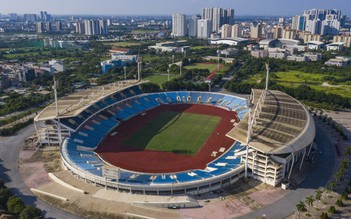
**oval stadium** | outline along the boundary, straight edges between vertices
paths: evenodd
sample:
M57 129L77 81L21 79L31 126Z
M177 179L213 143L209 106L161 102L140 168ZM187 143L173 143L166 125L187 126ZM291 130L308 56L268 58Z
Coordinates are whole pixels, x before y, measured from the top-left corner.
M210 92L184 91L176 91L153 93L145 93L139 88L143 81L130 80L82 90L60 99L43 110L35 119L35 128L41 145L59 145L64 166L74 175L87 182L110 189L133 193L159 195L190 194L194 195L205 193L223 188L243 177L250 177L271 185L276 186L289 179L294 166L302 166L304 158L310 153L315 135L314 123L305 107L291 96L279 91L253 89L249 100L229 94Z

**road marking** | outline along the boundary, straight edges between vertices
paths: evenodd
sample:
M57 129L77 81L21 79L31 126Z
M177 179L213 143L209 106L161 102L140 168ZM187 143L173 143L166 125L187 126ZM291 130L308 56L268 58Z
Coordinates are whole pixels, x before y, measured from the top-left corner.
M131 213L126 213L126 215L137 217L141 218L150 219L155 219L155 218L142 215L135 214Z

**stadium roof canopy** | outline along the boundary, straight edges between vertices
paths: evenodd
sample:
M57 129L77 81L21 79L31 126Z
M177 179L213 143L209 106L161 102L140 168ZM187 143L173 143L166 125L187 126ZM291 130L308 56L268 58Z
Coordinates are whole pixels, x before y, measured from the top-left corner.
M58 100L59 115L56 114L56 109L55 102L51 104L42 111L35 117L34 121L40 121L54 119L73 117L76 116L93 104L117 92L126 88L134 86L140 84L144 83L147 81L129 80L124 81L119 81L115 83L90 88L73 93Z
M280 91L272 90L268 90L262 102L255 115L256 119L252 127L251 139L248 145L256 150L266 154L283 154L290 153L301 150L312 142L315 136L315 124L308 111L302 104L292 97ZM247 144L247 136L249 113L247 113L244 119L226 135L244 144ZM253 108L255 109L264 90L253 89ZM254 115L253 110L251 115Z

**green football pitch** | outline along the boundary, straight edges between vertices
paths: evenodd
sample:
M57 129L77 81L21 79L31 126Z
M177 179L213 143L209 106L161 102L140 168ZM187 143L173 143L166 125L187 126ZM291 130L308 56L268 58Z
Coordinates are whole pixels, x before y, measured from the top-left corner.
M220 121L221 118L217 116L204 115L173 111L164 111L159 114L156 119L154 119L145 124L124 142L123 145L128 146L139 147L148 150L172 152L182 154L187 154L192 155L196 154L214 130Z

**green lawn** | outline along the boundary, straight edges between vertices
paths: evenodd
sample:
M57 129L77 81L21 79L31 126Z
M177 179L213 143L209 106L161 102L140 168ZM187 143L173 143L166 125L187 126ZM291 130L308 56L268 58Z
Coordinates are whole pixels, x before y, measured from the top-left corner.
M345 97L351 98L351 85L347 85L346 83L339 83L339 85L326 86L322 86L323 82L328 82L323 80L323 77L327 75L323 74L316 74L308 73L297 71L287 71L285 72L274 72L276 78L271 77L270 80L275 81L280 85L287 87L296 87L303 84L307 85L316 90L322 91L326 93L336 94ZM265 80L265 73L264 72L252 75L248 78L242 81L252 83L257 83L261 80ZM339 76L333 76L337 78Z
M273 73L279 78L277 78L274 80L285 82L301 83L306 82L320 83L321 85L323 82L323 77L326 75L322 74L314 74L297 71L288 71L286 72L279 72Z
M188 65L183 68L190 69L208 69L210 73L211 72L217 69L217 64L215 63L197 63L189 65Z
M168 80L168 76L166 75L150 75L142 79L147 80L148 80L152 83L158 84L161 88L162 86L162 84ZM174 79L172 78L176 78L179 76L170 75L170 80Z
M199 150L219 123L221 118L216 116L212 116L178 112L172 111L166 111L161 113L153 120L146 124L138 130L123 143L123 145L143 148L147 150L162 151L178 153L184 154L195 155Z
M122 41L120 42L107 42L103 44L108 45L114 47L123 47L138 46L143 44L140 42Z

